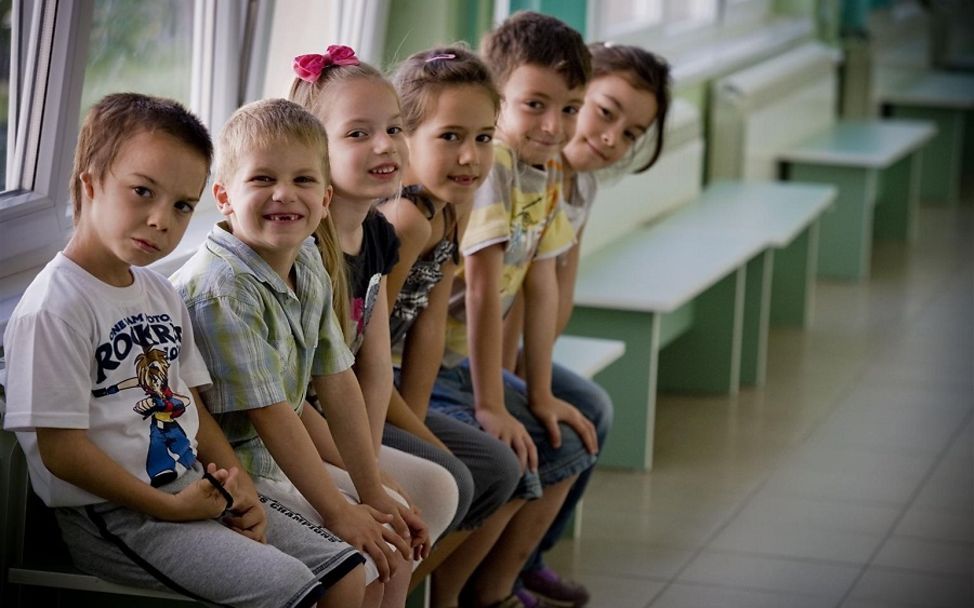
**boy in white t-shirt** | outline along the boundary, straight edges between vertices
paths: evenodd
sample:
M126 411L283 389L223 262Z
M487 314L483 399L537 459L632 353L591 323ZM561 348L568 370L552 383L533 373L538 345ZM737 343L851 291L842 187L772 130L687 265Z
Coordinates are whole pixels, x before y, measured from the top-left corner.
M170 253L180 241L206 182L213 151L206 128L177 102L135 94L116 94L102 99L87 115L76 147L72 185L75 231L66 248L39 273L15 309L4 336L8 367L6 429L16 432L27 458L33 489L55 511L66 542L78 567L102 578L124 584L178 592L210 604L246 606L354 606L362 602L365 581L362 555L317 525L259 495L215 422L200 401L198 389L211 381L195 345L189 315L178 294L165 278L143 267Z

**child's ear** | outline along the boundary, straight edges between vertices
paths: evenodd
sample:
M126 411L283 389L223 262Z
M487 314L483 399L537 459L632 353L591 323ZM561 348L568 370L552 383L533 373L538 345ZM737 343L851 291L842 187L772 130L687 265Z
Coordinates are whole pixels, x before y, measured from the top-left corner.
M213 195L220 213L226 216L232 215L233 211L230 201L228 192L223 183L218 181L213 183Z
M78 178L82 185L82 192L85 197L90 200L93 200L94 196L94 180L90 172L86 171L79 174Z
M328 185L325 192L323 200L323 205L326 216L329 209L333 196L334 190L332 185Z

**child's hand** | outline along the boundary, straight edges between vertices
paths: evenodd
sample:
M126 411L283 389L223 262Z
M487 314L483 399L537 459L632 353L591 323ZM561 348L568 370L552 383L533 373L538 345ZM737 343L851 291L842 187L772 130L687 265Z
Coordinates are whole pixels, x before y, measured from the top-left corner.
M219 518L227 508L227 502L223 494L207 479L200 479L172 496L172 510L165 519L172 521L192 521ZM228 492L236 489L236 479L238 472L237 468L225 469L217 469L216 465L212 463L206 469Z
M258 542L266 543L266 514L257 495L256 490L251 483L243 484L242 476L238 481L238 486L242 486L234 496L234 504L230 514L223 518L224 524L239 533Z
M384 492L384 497L377 497L376 500L369 501L369 504L381 512L393 515L393 527L404 541L409 544L412 550L402 554L406 560L425 558L428 554L431 545L427 526L421 517L419 511L407 498L408 506L403 505ZM397 522L401 524L401 528L396 526Z
M537 449L532 439L524 426L506 410L492 411L485 408L476 408L475 415L478 421L485 431L509 445L515 452L520 462L522 472L529 470L533 472L537 471L538 463Z
M409 555L409 547L395 531L384 525L392 522L393 517L365 504L346 504L332 521L325 522L326 527L346 542L371 557L376 564L381 582L388 581L401 561L394 551L399 550L402 555Z
M565 422L578 434L587 450L591 454L596 454L598 450L598 442L595 427L579 410L570 404L549 394L543 397L531 399L529 406L532 413L546 428L552 444L555 448L561 447L561 433L559 427L559 422Z

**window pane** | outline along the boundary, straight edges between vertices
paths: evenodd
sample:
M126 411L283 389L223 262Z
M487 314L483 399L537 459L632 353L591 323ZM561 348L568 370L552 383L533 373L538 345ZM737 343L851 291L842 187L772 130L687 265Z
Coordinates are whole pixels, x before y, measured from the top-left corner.
M7 169L9 112L10 72L12 41L11 35L12 21L12 0L0 0L0 190L5 190Z
M601 21L604 32L611 32L615 30L650 26L658 24L662 21L663 13L663 0L605 0L599 3L601 13Z
M131 0L96 0L90 38L81 109L83 116L91 105L107 94L117 92L137 92L173 98L188 106L190 99L193 23L193 3L185 0L154 0L150 2Z
M683 0L676 2L670 2L667 21L674 24L691 23L696 22L703 23L716 21L718 10L718 0Z

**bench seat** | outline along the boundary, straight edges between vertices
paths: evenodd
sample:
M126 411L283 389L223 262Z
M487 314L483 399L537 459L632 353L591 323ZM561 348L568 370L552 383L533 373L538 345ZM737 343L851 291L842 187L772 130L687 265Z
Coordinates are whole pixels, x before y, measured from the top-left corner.
M838 189L835 212L822 219L818 265L820 276L861 281L869 276L872 236L910 241L915 236L918 199L918 189L923 147L935 134L936 127L927 121L843 121L777 154L785 177L796 181L835 184Z
M927 72L906 86L902 86L880 93L878 101L883 115L898 118L923 120L933 122L937 127L937 133L927 145L922 163L920 190L921 199L928 203L944 203L956 206L960 197L961 182L965 167L970 171L974 146L974 127L971 123L974 110L974 76L941 72Z
M651 469L656 389L734 394L744 384L763 383L774 274L774 249L783 251L781 306L799 308L801 323L806 317L812 290L817 219L834 200L835 189L818 185L722 182L709 187L701 196L653 224L632 230L628 235L582 258L575 293L575 307L568 331L573 334L606 337L625 342L626 355L595 377L611 394L616 408L616 422L601 461L607 465L641 469ZM797 280L789 274L800 273Z

